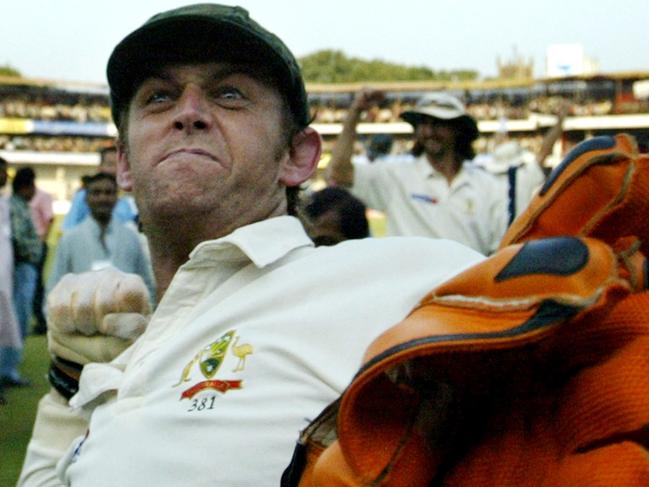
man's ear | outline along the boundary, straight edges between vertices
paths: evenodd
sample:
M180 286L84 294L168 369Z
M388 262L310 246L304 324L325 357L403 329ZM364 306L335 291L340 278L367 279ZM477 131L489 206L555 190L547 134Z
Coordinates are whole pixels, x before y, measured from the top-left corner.
M280 169L279 179L281 183L288 187L297 186L309 179L314 172L320 159L322 147L322 141L319 133L310 127L307 127L293 137L288 156L283 163Z
M133 186L132 184L132 180L130 163L128 159L128 151L123 143L117 143L117 181L120 188L125 191L132 191Z

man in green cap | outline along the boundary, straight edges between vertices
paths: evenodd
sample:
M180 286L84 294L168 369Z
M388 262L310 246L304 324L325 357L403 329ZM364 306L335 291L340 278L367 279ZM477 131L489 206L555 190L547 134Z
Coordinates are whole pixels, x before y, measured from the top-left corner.
M393 239L350 241L336 246L315 248L294 213L298 186L312 175L320 156L321 138L309 125L309 113L303 81L297 63L282 41L250 19L243 8L201 3L158 14L119 43L109 59L107 71L114 119L119 132L118 180L122 188L134 193L144 231L148 238L158 293L156 311L148 316L146 289L139 278L113 270L66 276L48 297L51 390L41 401L19 485L117 486L278 486L300 430L343 391L359 365L365 345L382 331L402 319L432 286L481 259L479 254L456 243L423 239Z

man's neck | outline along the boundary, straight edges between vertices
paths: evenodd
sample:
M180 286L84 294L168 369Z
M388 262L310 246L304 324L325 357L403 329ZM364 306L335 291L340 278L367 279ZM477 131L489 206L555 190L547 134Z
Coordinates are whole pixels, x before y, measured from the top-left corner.
M201 228L200 224L196 224L189 228L183 227L177 224L156 225L144 223L144 231L147 237L153 270L155 275L157 294L157 301L159 302L169 286L179 267L189 260L189 256L196 246L202 242L219 238L230 233L234 228L225 230L217 234L202 234L196 233L195 228Z
M426 158L430 165L437 171L444 175L450 185L460 171L462 165L462 161L458 159L456 155L452 153L448 153L438 158L434 158L433 156L426 154Z
M204 214L182 215L152 215L140 210L140 215L144 232L147 237L150 251L152 265L156 280L157 296L159 302L172 280L179 267L189 260L189 255L196 246L203 242L220 238L230 234L238 228L274 217L286 214L286 199L282 197L277 204L264 212L260 212L251 207L254 213L241 213L236 220L230 219L226 220L220 219L212 211Z

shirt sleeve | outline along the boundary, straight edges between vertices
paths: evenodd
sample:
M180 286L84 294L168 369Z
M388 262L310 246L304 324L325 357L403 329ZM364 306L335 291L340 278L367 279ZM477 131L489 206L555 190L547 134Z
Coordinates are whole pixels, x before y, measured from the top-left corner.
M353 184L350 190L352 194L363 201L369 207L381 211L385 211L389 205L391 184L390 177L386 164L381 162L370 164L354 164L354 179Z
M66 400L56 392L52 390L42 398L39 403L34 428L31 439L27 447L27 451L17 487L59 487L63 485L57 476L57 463L66 455L75 439L83 435L87 429L87 422L80 414L69 407Z

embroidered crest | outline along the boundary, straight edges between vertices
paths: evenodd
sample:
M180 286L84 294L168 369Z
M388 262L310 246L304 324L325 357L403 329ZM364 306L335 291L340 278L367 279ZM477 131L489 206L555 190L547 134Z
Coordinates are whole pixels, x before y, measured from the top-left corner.
M214 341L203 347L190 361L184 368L179 381L172 387L177 387L183 383L191 381L192 372L197 368L206 380L197 383L182 392L180 399L190 399L199 392L206 389L212 389L224 394L229 390L242 388L242 380L232 379L220 379L216 377L227 358L228 350L230 350L233 356L238 359L235 366L230 372L237 373L244 371L247 357L253 353L254 349L252 345L247 343L239 344L239 337L234 330L230 330Z

